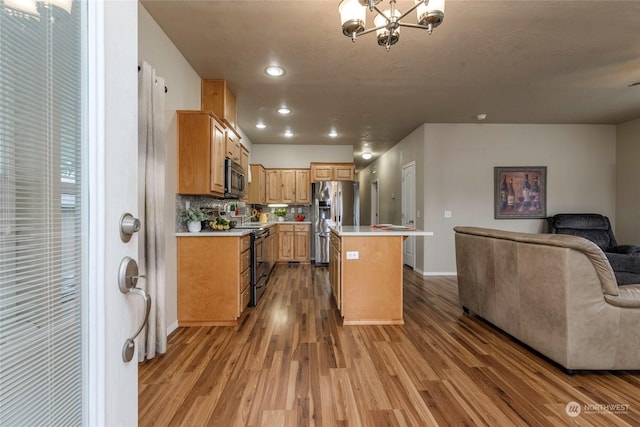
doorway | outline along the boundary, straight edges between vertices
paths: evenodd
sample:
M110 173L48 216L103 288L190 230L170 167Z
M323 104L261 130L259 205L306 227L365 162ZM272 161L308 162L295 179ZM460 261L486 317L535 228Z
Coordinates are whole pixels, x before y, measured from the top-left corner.
M370 217L371 221L370 223L371 225L379 223L379 182L377 179L371 182L371 215Z
M416 212L415 208L416 166L415 162L410 162L402 167L402 217L403 225L408 227L415 228L415 216ZM403 257L404 264L412 268L415 268L415 248L416 236L411 236L404 240Z

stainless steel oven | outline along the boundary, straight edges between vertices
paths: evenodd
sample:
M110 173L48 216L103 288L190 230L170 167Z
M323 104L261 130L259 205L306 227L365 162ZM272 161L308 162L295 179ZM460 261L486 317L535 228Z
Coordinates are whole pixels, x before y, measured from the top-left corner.
M264 228L256 229L251 235L251 293L250 306L255 307L266 290L270 272L272 267L272 257L270 253L270 246L268 239L270 233L269 228Z
M246 188L246 178L242 166L238 163L228 158L225 161L225 198L240 198L245 194Z

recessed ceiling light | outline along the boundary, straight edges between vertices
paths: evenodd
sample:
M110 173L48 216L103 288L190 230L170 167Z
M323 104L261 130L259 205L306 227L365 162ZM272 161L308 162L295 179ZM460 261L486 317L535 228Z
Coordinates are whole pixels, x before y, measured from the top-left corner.
M328 133L328 136L334 138L338 136L338 133L334 130L333 130Z
M366 160L373 158L372 157L372 153L370 151L366 151L362 153L362 158Z
M277 110L279 114L283 115L287 115L291 113L291 110L289 108L285 107L282 107Z
M285 71L282 67L278 66L269 66L265 69L265 73L270 76L275 77L280 77L284 75Z
M292 131L288 130L284 132L284 136L287 137L293 137L294 135L294 133Z
M263 129L267 128L266 127L266 125L262 123L258 123L257 125L256 123L256 128Z

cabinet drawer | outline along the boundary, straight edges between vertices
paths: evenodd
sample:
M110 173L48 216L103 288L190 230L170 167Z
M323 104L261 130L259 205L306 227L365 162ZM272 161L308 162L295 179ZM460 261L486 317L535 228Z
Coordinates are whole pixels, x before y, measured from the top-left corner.
M279 232L286 231L294 231L294 225L292 224L279 224L278 226L278 230Z
M341 251L341 239L334 233L330 233L330 244L335 247L338 251Z
M303 225L294 225L294 231L299 232L304 232L309 231L309 225L305 225L307 224Z
M248 305L250 301L250 287L248 286L242 291L240 299L241 306L240 307L240 312L244 311L244 310Z
M251 270L252 269L248 268L242 272L241 275L240 284L240 288L241 290L246 288L250 283L250 276Z
M248 235L241 237L240 250L242 253L250 248L250 237L251 236Z
M243 272L249 268L250 264L250 251L246 251L241 254L240 270Z

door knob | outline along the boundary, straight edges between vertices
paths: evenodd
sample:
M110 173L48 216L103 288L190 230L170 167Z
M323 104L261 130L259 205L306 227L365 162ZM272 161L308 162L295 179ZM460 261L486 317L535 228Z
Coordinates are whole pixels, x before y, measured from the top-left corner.
M126 340L122 350L122 357L125 362L131 361L133 357L135 348L135 339L145 327L148 321L151 305L151 297L141 289L136 287L137 281L145 277L138 274L138 266L135 260L127 256L121 262L118 275L118 283L120 291L125 294L133 294L141 297L144 301L145 306L144 309L145 313L144 318L134 335Z
M140 230L141 224L139 219L134 217L129 213L124 213L120 219L120 236L122 241L126 243L130 240L132 235Z

